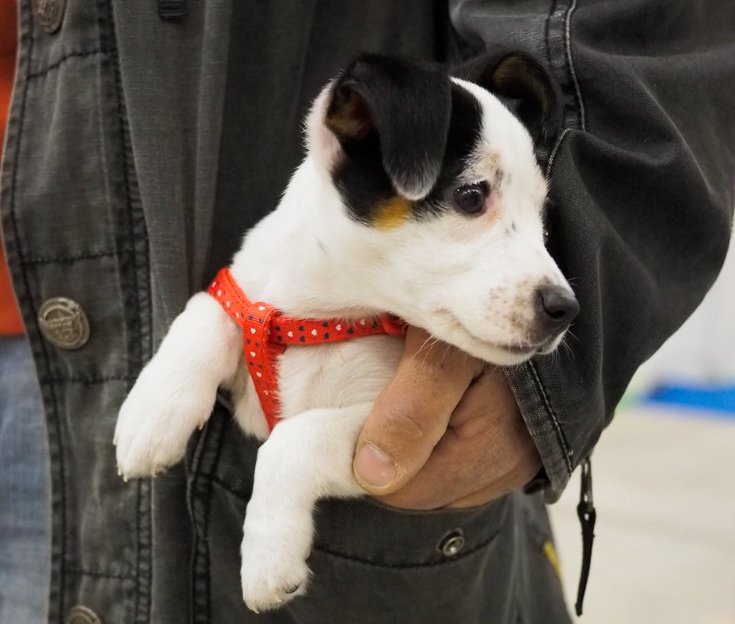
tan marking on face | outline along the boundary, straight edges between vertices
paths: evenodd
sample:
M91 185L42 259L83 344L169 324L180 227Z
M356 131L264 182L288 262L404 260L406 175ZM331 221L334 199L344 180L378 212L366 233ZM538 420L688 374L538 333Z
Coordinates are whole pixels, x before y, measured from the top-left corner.
M380 202L375 211L372 220L373 225L379 229L384 230L392 229L397 227L404 223L409 217L412 211L413 206L413 202L402 197L397 196L381 202Z

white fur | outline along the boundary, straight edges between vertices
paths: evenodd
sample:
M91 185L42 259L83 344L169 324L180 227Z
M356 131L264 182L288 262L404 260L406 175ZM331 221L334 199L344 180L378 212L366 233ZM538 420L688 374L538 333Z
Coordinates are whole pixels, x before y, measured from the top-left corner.
M475 85L456 81L477 96L484 111L483 141L465 175L468 181L499 180L490 197L488 213L475 219L449 211L435 218L406 222L390 230L379 230L350 220L328 172L341 147L323 122L328 87L317 100L307 122L307 156L294 175L279 206L248 233L231 266L233 276L252 300L268 301L289 315L316 318L358 318L383 312L392 313L479 358L500 365L515 364L533 355L511 352L502 346L527 345L536 289L540 283L567 284L544 247L541 213L546 184L535 162L530 138L520 123L491 95ZM273 608L305 590L313 531L312 510L317 498L329 496L355 497L363 493L351 473L356 438L375 398L394 373L404 346L395 338L379 336L320 346L289 347L278 361L282 419L270 436L251 381L241 361L241 331L212 298L202 293L195 295L171 327L153 360L146 366L121 409L116 434L118 467L125 476L148 476L181 459L189 435L208 418L219 385L232 391L236 418L244 430L266 441L258 453L253 494L248 506L242 548L243 599L252 610Z

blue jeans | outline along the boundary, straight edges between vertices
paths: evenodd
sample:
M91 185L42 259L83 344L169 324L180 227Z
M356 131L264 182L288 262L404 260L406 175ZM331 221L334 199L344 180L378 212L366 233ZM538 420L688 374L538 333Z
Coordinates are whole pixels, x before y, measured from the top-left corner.
M44 411L30 349L25 337L0 337L0 622L16 622L26 624L39 624L46 621L50 567L50 493L48 447Z

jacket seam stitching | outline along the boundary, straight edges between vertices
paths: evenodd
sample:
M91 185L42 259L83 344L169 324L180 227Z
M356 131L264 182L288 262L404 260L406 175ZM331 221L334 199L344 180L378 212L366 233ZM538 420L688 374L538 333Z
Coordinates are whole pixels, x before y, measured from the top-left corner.
M210 420L195 445L191 466L190 487L187 493L187 503L195 529L193 533L191 574L192 614L192 621L199 621L200 608L197 599L201 579L205 582L204 595L205 604L204 613L205 621L211 622L212 605L211 594L211 581L206 571L200 575L199 565L206 565L209 560L209 531L213 491L211 484L212 471L219 463L224 443L224 419L217 419L214 411L210 416ZM200 510L206 507L206 513L202 522L202 537L198 528L199 522L196 504L201 504ZM204 456L208 445L215 444L216 446L213 458L209 460ZM208 484L200 497L196 496L202 481ZM216 436L214 443L207 441Z
M97 54L106 54L109 52L101 47L94 50L70 52L64 55L54 62L42 69L28 74L28 81L45 75L57 69L68 60L74 58L81 58Z
M25 266L60 263L71 263L79 261L90 260L108 257L116 257L130 253L134 250L126 248L118 250L102 251L83 253L75 255L63 256L35 256L27 258L22 261Z
M226 433L224 423L222 423L217 441L217 446L211 470L214 471L219 464L224 444L224 440ZM205 535L209 537L209 532L212 514L212 488L209 487L207 493L207 512L205 524ZM208 622L212 622L212 601L211 578L207 575L206 595L207 603L207 614ZM207 541L207 555L209 558L209 544Z
M88 576L96 578L107 578L131 581L135 581L135 576L128 574L115 573L98 570L93 570L77 567L65 566L65 571L74 574Z
M450 564L463 559L485 548L495 540L496 534L495 534L477 544L472 548L454 557L441 560L417 563L394 563L380 562L364 557L347 554L333 550L321 545L315 545L314 549L328 555L364 565L380 568L403 569L426 568Z
M551 16L555 10L556 4L556 0L552 0L551 7L545 18L544 35L544 40L546 56L547 62L550 69L552 66L551 50L550 41L550 24Z
M570 128L564 128L560 134L551 152L546 166L545 173L545 177L548 179L550 175L557 153L564 139L570 131Z
M547 392L538 374L535 364L531 361L529 364L529 368L532 374L533 380L542 399L547 412L551 417L553 426L563 453L565 466L569 475L572 473L573 467L570 448L560 424L556 412L553 407Z
M208 574L206 586L206 603L207 621L212 623L212 603L211 580ZM205 522L205 535L209 536L212 514L212 490L210 486L207 498L207 512ZM216 457L216 465L219 461L220 452L222 447L222 442L223 436L220 436L220 442ZM207 553L207 558L209 558L209 546L207 541L206 551Z
M122 145L121 163L123 170L123 183L124 203L127 214L127 234L132 245L135 238L134 219L130 181L130 162L126 145L127 123L116 38L114 9L110 0L99 0L98 7L105 9L99 13L104 15L99 25L101 35L109 38L108 61L111 65L119 135L119 140ZM143 501L145 496L151 497L151 491L140 481L136 494L136 553L135 578L136 588L134 602L134 618L136 622L150 620L152 584L151 557L152 544L148 541L144 548L143 541L142 515L148 514L148 521L151 522L151 507L144 507ZM140 301L140 286L138 274L139 267L137 253L133 252L130 257L130 273L135 294L135 321L139 329L142 325L143 314ZM147 565L147 593L144 606L141 607L141 594L143 590L141 586L142 570L143 565ZM132 362L138 372L143 364L142 344L139 344L138 362ZM141 614L141 608L146 610Z
M531 375L537 394L543 402L544 408L550 420L560 448L562 452L564 464L568 475L573 472L573 464L569 445L547 391L543 384L533 361L528 361L527 368ZM567 63L570 64L570 75L573 81L578 103L582 104L581 95L576 79L576 73L571 65L572 58L571 54L570 37L571 31L570 27L571 15L577 4L577 0L573 0L566 12L565 31L565 54ZM550 20L557 7L557 1L553 0L546 18L544 39L547 59L550 67L553 66L550 37ZM570 129L564 128L557 139L546 164L545 172L548 179L559 148Z
M471 550L464 552L456 557L449 559L430 562L416 563L392 563L378 562L368 558L351 555L332 550L324 546L319 545L315 545L315 549L327 554L355 562L375 567L392 568L419 568L447 564L470 555L488 545L495 538L495 534L475 545ZM226 483L216 475L199 475L199 478L206 478L226 491L246 501L249 497L249 494Z
M137 377L129 375L88 376L70 375L72 376L43 376L39 379L44 383L76 383L93 385L110 381L134 381Z
M135 586L135 607L134 612L136 621L138 617L140 605L140 590L141 562L140 551L141 529L142 482L140 479L137 484L136 491L136 555L135 576L134 580Z
M577 0L573 0L567 10L565 18L565 50L571 78L579 108L579 116L580 126L583 131L586 131L586 114L580 86L578 80L576 70L574 64L571 46L571 19L573 14L577 7Z

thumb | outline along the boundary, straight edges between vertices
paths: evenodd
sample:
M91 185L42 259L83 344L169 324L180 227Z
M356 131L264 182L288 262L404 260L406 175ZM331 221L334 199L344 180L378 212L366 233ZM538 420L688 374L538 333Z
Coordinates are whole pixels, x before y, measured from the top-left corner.
M407 332L405 352L393 379L378 397L358 438L353 466L354 477L369 494L386 494L400 489L414 477L427 461L434 447L446 431L450 416L475 376L479 375L484 365L479 361L448 345L434 339L421 329L410 327Z

